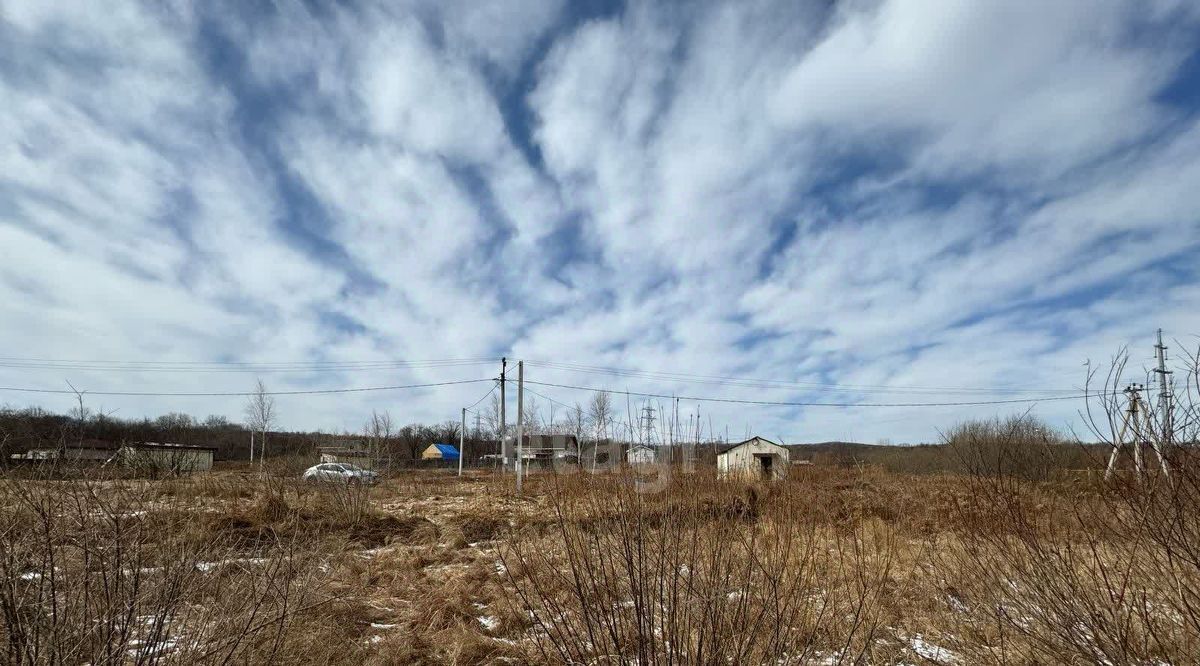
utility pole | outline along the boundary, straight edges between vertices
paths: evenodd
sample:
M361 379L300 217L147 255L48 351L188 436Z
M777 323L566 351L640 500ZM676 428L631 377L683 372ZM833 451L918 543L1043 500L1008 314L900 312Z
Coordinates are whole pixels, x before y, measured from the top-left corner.
M506 357L502 357L502 369L500 375L500 420L499 435L501 443L501 467L503 471L509 465L509 455L508 444L506 438L506 404L505 391Z
M1172 439L1171 397L1168 387L1168 380L1167 375L1171 374L1166 365L1166 347L1163 343L1162 331L1160 327L1157 332L1157 342L1155 346L1157 359L1157 368L1153 371L1158 374L1160 387L1159 404L1162 434L1160 438L1164 446L1170 446Z
M254 461L254 454L255 434L252 428L250 431L250 443L249 460L252 465Z
M523 460L522 461L523 451L524 418L523 405L523 360L518 361L518 405L517 428L516 436L517 440L515 469L516 473L516 486L517 494L520 495L522 490Z
M465 439L466 417L466 409L464 406L461 413L460 442L458 461L458 476L461 477L463 472L463 460L465 456Z
M1108 463L1104 477L1106 481L1110 478L1116 467L1117 460L1124 443L1126 433L1132 429L1132 448L1136 478L1140 484L1144 469L1142 451L1143 444L1148 439L1152 449L1157 456L1164 476L1169 476L1168 464L1161 447L1150 431L1152 427L1147 409L1142 406L1140 394L1146 386L1134 383L1129 385L1124 391L1128 399L1128 405ZM1144 422L1145 431L1141 430Z
M680 439L679 432L679 398L675 396L674 403L672 430L672 448L674 448L676 444L676 440Z

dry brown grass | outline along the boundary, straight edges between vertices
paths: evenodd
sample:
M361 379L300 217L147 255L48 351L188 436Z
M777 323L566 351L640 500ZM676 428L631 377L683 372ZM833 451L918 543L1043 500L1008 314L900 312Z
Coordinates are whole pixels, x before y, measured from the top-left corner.
M1096 663L1188 663L1200 650L1199 581L1196 485L1105 485L1096 480L1017 480L1010 477L894 474L876 468L848 469L814 467L772 486L722 483L705 473L676 474L665 493L637 494L624 477L532 476L519 498L506 477L410 472L371 488L330 487L238 470L160 481L101 479L64 481L0 479L0 599L6 660L11 663L613 663Z

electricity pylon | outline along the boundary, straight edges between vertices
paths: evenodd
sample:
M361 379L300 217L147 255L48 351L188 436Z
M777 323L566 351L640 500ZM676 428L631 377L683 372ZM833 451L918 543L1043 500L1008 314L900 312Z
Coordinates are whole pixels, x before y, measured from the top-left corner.
M1169 475L1168 466L1159 443L1152 435L1153 429L1148 411L1142 403L1141 393L1144 389L1144 385L1130 384L1124 391L1128 401L1117 437L1106 469L1105 480L1109 479L1115 469L1118 458L1125 443L1126 434L1132 431L1132 446L1136 477L1140 483L1144 470L1142 448L1147 439L1146 434L1150 434L1149 443L1157 456L1164 475Z

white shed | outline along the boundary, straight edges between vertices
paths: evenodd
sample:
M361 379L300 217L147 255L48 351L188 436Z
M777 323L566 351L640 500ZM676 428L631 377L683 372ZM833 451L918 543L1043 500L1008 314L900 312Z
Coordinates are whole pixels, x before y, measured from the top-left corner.
M787 477L789 458L788 449L769 440L756 436L727 448L717 456L718 476L724 478L736 477L746 479L776 480Z
M653 464L656 459L656 452L654 448L646 445L638 444L628 449L626 453L626 461L631 465Z

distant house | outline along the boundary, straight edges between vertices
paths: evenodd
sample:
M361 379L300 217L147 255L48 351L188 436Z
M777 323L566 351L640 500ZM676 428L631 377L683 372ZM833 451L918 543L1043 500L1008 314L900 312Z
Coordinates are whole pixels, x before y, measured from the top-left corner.
M155 472L170 473L174 474L207 471L212 468L216 447L188 445L172 443L143 442L123 445L117 452L114 458L121 466Z
M23 453L13 454L9 457L15 461L27 461L36 463L49 462L60 462L74 464L100 464L109 461L120 447L119 443L93 439L85 440L67 443L60 447L45 447L29 450Z
M580 444L577 457L580 465L589 469L594 466L607 468L620 463L623 459L623 452L624 444L607 439L600 441L591 441Z
M774 480L786 478L789 462L789 452L787 448L766 439L756 436L726 448L717 455L718 476L724 478L733 478Z
M541 434L539 435L525 435L522 440L521 455L523 464L527 469L536 468L548 469L557 464L579 464L579 442L574 434ZM516 437L505 437L505 447L509 457L505 465L511 468L517 457Z
M458 449L453 445L441 443L430 444L422 453L420 457L424 460L434 460L457 461L460 455Z
M150 472L177 474L211 470L217 447L152 442L122 443L99 440L84 440L61 447L35 449L11 456L14 460L33 461L44 463L58 462L81 465L93 464L104 465L112 464L117 466Z
M374 469L374 458L370 452L364 448L340 446L336 447L318 447L320 463L335 463L350 464L363 469Z
M626 461L631 465L653 464L656 460L656 450L652 447L642 444L636 444L628 449L626 453Z

